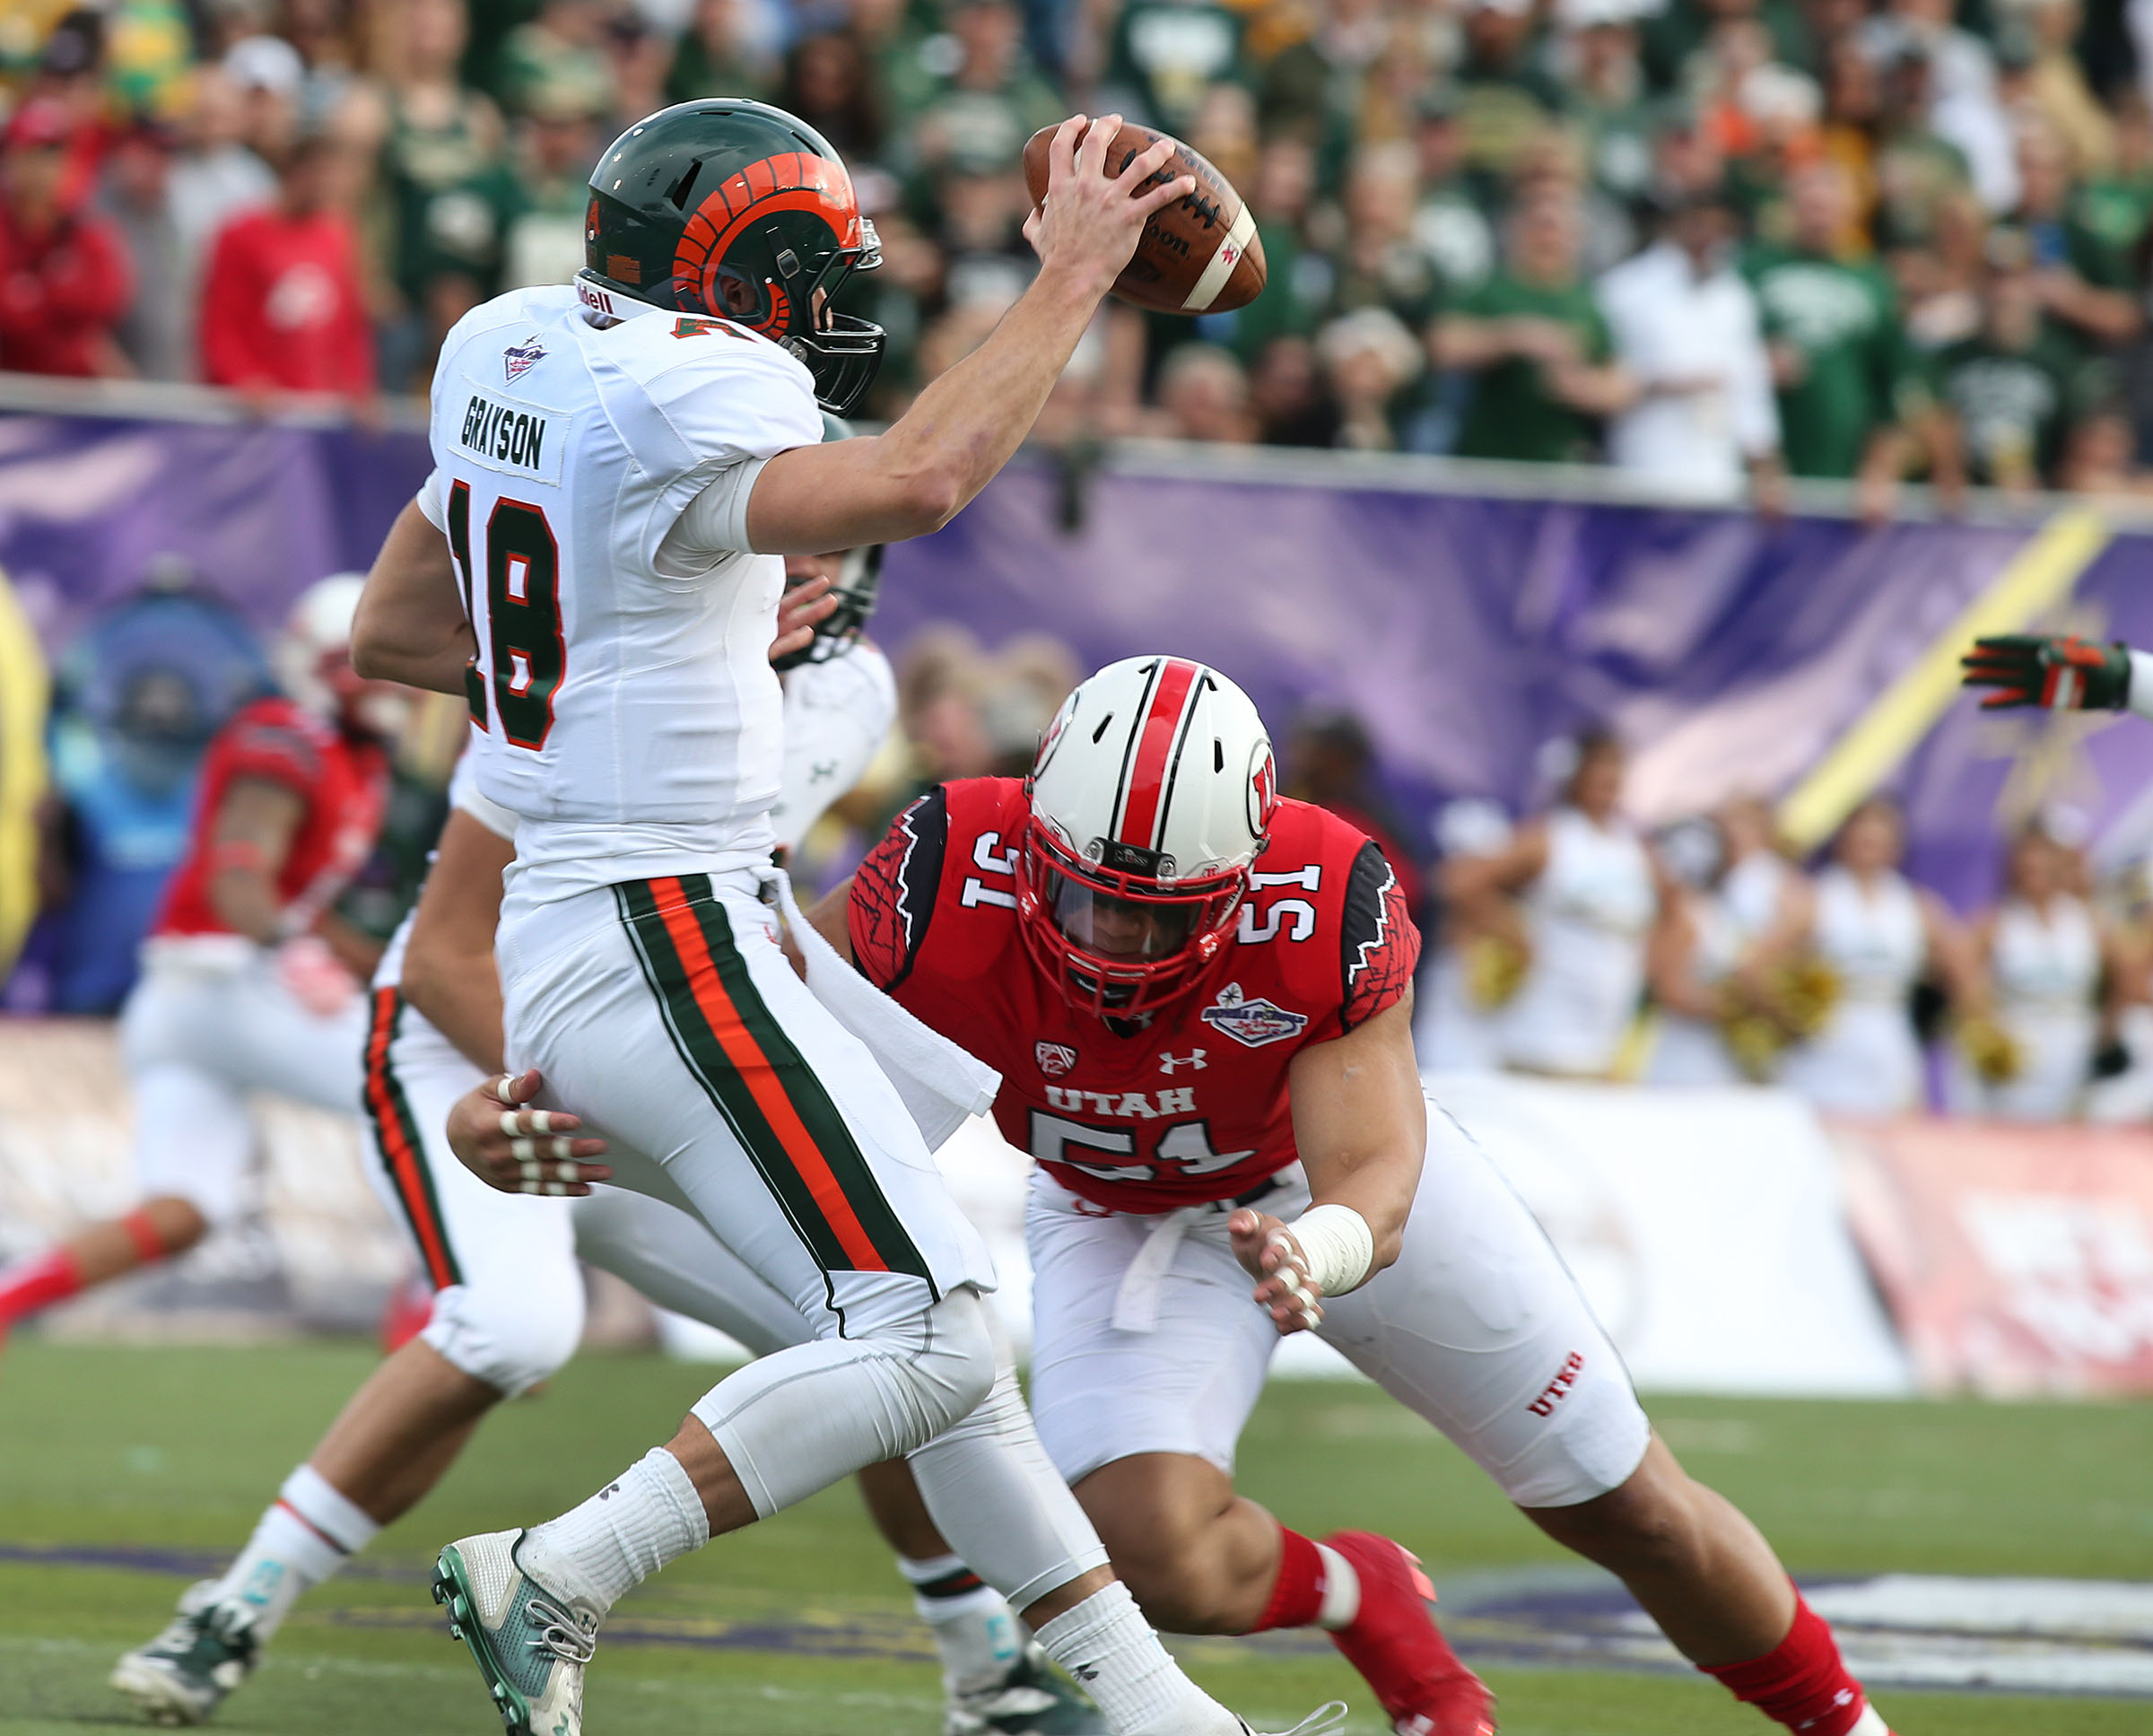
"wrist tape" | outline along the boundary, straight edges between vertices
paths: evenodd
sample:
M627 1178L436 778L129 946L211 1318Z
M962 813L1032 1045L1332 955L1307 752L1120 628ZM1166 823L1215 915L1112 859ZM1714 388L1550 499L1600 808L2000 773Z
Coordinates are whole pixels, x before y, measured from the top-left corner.
M1350 1207L1336 1204L1315 1205L1288 1226L1301 1247L1310 1275L1326 1297L1342 1295L1365 1281L1373 1267L1374 1252L1373 1235L1363 1216Z

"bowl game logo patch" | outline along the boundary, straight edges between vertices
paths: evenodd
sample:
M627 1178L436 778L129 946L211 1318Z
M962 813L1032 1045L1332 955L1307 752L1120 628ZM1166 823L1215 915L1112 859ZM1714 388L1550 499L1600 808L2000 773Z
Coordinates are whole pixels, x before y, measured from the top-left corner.
M1206 1023L1248 1047L1260 1047L1297 1035L1309 1021L1307 1016L1291 1012L1264 999L1247 999L1239 983L1225 984L1213 1005L1203 1009L1199 1016Z
M534 336L523 343L508 347L504 352L504 369L506 380L512 383L519 379L547 353L537 336Z

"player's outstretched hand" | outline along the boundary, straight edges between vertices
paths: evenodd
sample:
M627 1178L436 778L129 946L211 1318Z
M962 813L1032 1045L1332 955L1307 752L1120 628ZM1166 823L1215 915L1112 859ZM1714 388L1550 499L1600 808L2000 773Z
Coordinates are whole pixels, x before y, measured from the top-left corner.
M1077 114L1059 126L1049 145L1049 180L1045 201L1024 223L1024 233L1046 267L1073 271L1103 295L1131 259L1146 222L1155 212L1196 190L1194 178L1184 174L1154 187L1145 186L1174 154L1174 141L1162 138L1127 162L1118 176L1105 173L1111 147L1123 123L1117 114L1093 120Z
M781 596L778 617L778 636L770 647L769 659L772 663L804 650L812 642L816 625L835 611L837 600L829 595L832 582L827 575L819 575L789 588Z
M1253 1298L1269 1314L1281 1336L1314 1329L1322 1320L1321 1288L1310 1275L1307 1261L1292 1231L1277 1217L1244 1207L1230 1216L1227 1226L1234 1255L1249 1273L1260 1279Z
M543 1087L541 1075L534 1069L519 1076L502 1074L469 1092L452 1107L446 1127L451 1148L465 1165L487 1184L507 1193L566 1197L588 1196L593 1183L610 1179L611 1169L591 1160L607 1149L604 1140L594 1137L571 1138L582 1123L573 1114L527 1107Z
M2119 710L2129 702L2131 667L2128 648L2120 642L2110 646L2064 635L2000 634L1979 638L1972 650L1961 659L1963 684L1969 687L1992 690L1983 702L1983 709L2035 707L2061 710Z

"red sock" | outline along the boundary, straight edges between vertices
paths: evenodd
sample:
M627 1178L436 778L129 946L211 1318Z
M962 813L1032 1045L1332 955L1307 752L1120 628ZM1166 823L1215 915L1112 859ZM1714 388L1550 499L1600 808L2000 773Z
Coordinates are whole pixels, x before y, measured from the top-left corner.
M1250 1633L1314 1625L1322 1608L1325 1575L1324 1563L1315 1542L1281 1526L1282 1554L1277 1578L1265 1609Z
M1788 1636L1774 1651L1753 1661L1705 1669L1741 1701L1751 1704L1777 1723L1805 1736L1847 1736L1867 1705L1863 1689L1846 1670L1829 1627L1798 1595L1794 1623Z
M83 1286L72 1255L63 1245L22 1260L0 1274L0 1324L13 1324L78 1293Z
M144 1264L154 1264L169 1257L171 1252L147 1210L135 1209L118 1220L133 1243L140 1262Z

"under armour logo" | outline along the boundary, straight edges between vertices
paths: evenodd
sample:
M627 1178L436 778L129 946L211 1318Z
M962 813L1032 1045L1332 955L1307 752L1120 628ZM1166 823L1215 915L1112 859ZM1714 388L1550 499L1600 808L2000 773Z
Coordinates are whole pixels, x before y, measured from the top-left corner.
M617 1481L600 1491L597 1497L601 1501L607 1499L619 1491L620 1485Z
M839 761L813 762L810 767L809 781L812 784L835 778L839 769Z
M1071 1667L1070 1673L1079 1681L1088 1683L1097 1680L1101 1673L1095 1666L1080 1663Z
M1179 1067L1204 1070L1207 1065L1206 1059L1207 1051L1202 1048L1197 1048L1186 1056L1176 1056L1170 1052L1161 1053L1159 1069L1164 1075L1172 1076Z

